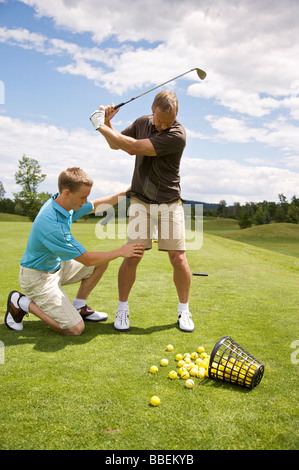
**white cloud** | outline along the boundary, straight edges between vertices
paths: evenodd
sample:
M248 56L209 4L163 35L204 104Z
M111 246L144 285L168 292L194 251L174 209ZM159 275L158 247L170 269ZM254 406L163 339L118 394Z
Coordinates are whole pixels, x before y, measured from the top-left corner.
M213 129L219 131L214 139L230 142L248 143L249 142L259 142L267 145L268 146L280 148L285 152L298 152L299 156L299 136L298 127L287 121L283 118L279 118L271 122L266 122L262 128L251 127L242 120L234 118L219 116L212 116L210 115L205 118L210 122Z
M79 166L89 173L94 180L94 186L93 191L100 195L122 190L130 185L134 162L133 158L120 151L116 152L109 149L100 135L92 130L90 132L84 129L76 129L72 131L45 124L37 124L32 122L0 116L0 139L1 145L0 158L7 169L1 176L1 180L7 193L11 194L21 189L14 183L14 175L18 167L18 161L24 153L28 157L37 159L47 176L42 189L49 192L55 192L57 188L57 178L59 173L67 167Z
M184 158L182 162L182 184L183 194L187 194L187 198L201 201L218 203L222 199L226 200L227 204L232 204L237 201L243 204L247 202L260 202L264 200L273 201L277 201L279 192L285 194L289 200L294 194L298 194L298 174L289 170L268 166L261 165L249 166L232 160L214 159L211 160Z
M26 4L32 6L39 17L45 16L52 19L57 28L57 38L23 28L10 29L6 27L0 28L0 42L54 57L52 62L60 73L85 77L97 85L119 96L130 90L150 88L196 66L207 70L207 79L201 83L194 72L182 78L190 84L187 93L194 98L194 109L198 103L205 108L208 122L212 131L199 129L196 122L187 124L187 138L220 143L257 143L280 150L285 169L277 168L268 160L266 166L253 155L248 155L244 164L215 157L210 161L184 158L182 164L184 198L197 198L200 193L205 201L217 201L226 197L228 202L247 200L275 199L278 192L284 192L291 197L296 191L298 175L299 135L298 131L299 109L299 55L298 28L299 2L295 0L241 0L215 0L211 2L199 2L195 0L151 0L133 0L128 4L120 0L22 0ZM110 193L110 188L120 189L130 181L133 164L133 158L108 149L101 137L83 129L71 131L52 126L11 119L0 115L1 159L11 159L15 166L23 153L38 159L48 175L46 182L56 188L57 172L66 166L83 165L95 175L97 189L104 194ZM83 48L77 33L87 33L93 41L90 48L85 37ZM7 183L15 192L12 175L5 175ZM63 28L69 30L75 36L62 35ZM170 85L177 89L182 81ZM217 104L214 109L209 108L210 103ZM10 173L13 164L8 162Z
M57 26L66 28L76 33L88 32L99 47L89 49L52 39L47 43L44 37L34 33L27 38L23 30L23 47L36 47L48 53L67 53L72 60L59 68L60 72L84 76L109 90L121 94L131 89L160 83L193 67L199 67L207 70L207 80L200 84L193 75L184 76L184 80L196 82L187 91L193 96L200 98L211 98L232 111L258 117L265 116L281 106L291 110L293 119L298 119L298 112L290 101L281 102L281 98L290 98L291 86L299 80L299 42L293 39L298 36L298 26L299 2L286 0L282 5L280 1L256 0L216 0L207 4L193 0L161 0L131 0L129 8L120 0L83 0L58 0L51 2L44 0L22 0L34 8L38 16L47 16L53 19ZM113 38L110 48L102 49L102 41ZM13 38L20 43L20 38Z
M0 116L0 136L1 146L0 155L0 161L5 163L6 173L0 176L8 197L20 189L14 182L14 174L17 170L19 159L24 155L38 160L47 177L41 189L50 192L56 192L58 174L67 167L79 166L89 173L94 181L92 197L114 193L127 188L130 184L134 166L134 157L128 155L123 152L110 150L102 136L92 130L78 129L70 131L54 126ZM187 154L183 156L181 166L182 184L182 196L186 199L201 200L207 202L218 202L223 198L229 204L237 201L241 203L248 201L277 200L278 193L283 193L290 198L295 194L298 187L298 175L290 168L286 170L262 164L250 165L242 164L233 160L213 159L209 160L189 158Z

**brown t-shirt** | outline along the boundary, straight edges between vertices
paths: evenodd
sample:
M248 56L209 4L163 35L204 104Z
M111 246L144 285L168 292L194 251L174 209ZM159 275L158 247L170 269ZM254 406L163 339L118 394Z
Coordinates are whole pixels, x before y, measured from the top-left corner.
M156 152L157 156L152 156L136 155L134 172L132 180L132 188L129 195L137 197L147 203L157 203L170 202L181 198L180 185L180 173L179 175L180 162L184 148L186 144L186 136L185 129L176 119L171 128L158 132L153 123L153 115L147 115L139 118L121 133L139 140L149 138Z

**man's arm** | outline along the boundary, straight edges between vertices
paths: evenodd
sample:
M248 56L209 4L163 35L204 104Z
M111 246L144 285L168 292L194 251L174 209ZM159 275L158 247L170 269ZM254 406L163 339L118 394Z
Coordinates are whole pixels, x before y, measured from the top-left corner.
M114 109L113 105L109 106L100 106L99 110L95 111L90 118L94 126L105 138L111 149L120 149L131 155L157 156L156 152L150 140L148 139L143 139L137 140L131 137L122 134L116 131L113 128L111 124L111 120L119 110Z
M129 258L133 257L142 258L144 251L144 246L139 243L134 244L125 244L120 248L115 250L104 252L98 252L86 251L80 256L74 259L79 262L86 266L96 266L111 261L120 257Z
M122 134L116 131L111 127L104 124L97 129L105 138L110 147L114 149L120 149L131 155L135 155L156 156L156 152L150 140L146 139L137 140L131 137Z
M96 199L92 201L94 209L93 209L92 213L94 213L96 212L96 208L100 205L114 206L115 205L121 200L125 198L127 191L131 188L128 188L128 189L119 193L113 195L100 198Z

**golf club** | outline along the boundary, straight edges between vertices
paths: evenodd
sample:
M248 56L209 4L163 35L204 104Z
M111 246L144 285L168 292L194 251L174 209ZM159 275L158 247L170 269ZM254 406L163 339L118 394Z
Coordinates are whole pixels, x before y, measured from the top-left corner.
M200 273L194 272L193 275L196 276L208 276L208 274L206 273Z
M195 70L196 70L198 77L202 80L204 80L206 77L206 72L198 68L194 68L190 70L159 85L137 96L132 98L127 101L121 103L115 106L114 109L117 109L126 104L138 98L143 96L148 93L149 93L158 88L185 75Z

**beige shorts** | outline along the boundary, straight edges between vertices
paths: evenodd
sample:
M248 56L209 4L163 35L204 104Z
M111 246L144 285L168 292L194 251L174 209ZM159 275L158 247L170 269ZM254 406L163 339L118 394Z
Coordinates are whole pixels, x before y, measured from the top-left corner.
M55 272L39 271L34 269L26 268L21 266L19 274L19 283L22 291L28 299L34 301L39 308L50 317L55 320L60 324L61 329L68 329L78 324L82 319L81 315L73 305L64 291L61 286L76 283L82 280L90 277L94 270L94 266L88 267L74 260L62 262L59 270Z
M185 251L185 233L184 210L182 201L178 200L170 203L156 204L148 204L132 196L129 211L128 238L128 243L142 242L147 250L152 248L152 240L155 239L155 231L157 232L158 248L162 251L169 251L174 250Z

